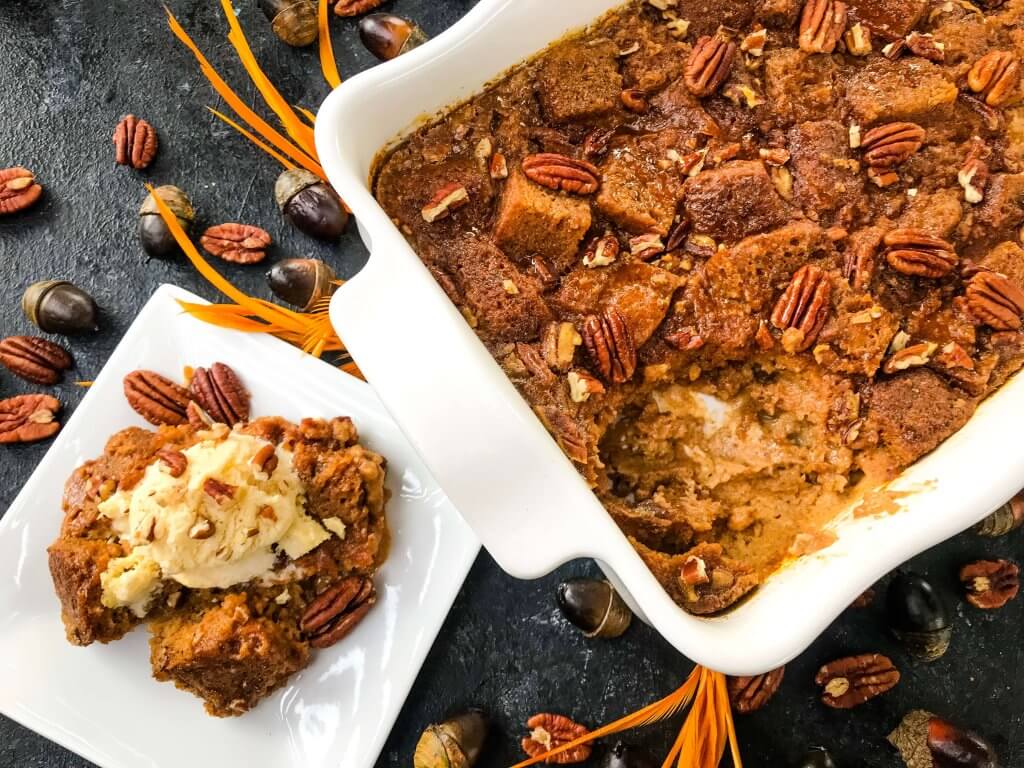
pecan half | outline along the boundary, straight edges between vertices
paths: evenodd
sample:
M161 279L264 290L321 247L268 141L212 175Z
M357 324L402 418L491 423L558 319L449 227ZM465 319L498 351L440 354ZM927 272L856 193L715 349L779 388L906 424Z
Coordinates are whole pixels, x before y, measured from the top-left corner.
M988 52L974 63L967 75L967 84L969 89L980 96L985 104L992 107L1002 106L1014 95L1020 80L1020 64L1016 55L1008 51L993 50Z
M556 378L537 346L521 342L516 342L515 347L516 354L530 374L546 385L554 382Z
M589 195L596 191L600 182L599 170L591 163L554 153L540 153L527 156L522 162L521 167L527 177L536 183L551 189L581 195Z
M789 284L777 302L770 317L772 325L785 333L791 331L796 332L795 338L788 346L792 352L801 352L813 345L827 318L831 293L831 285L827 273L818 266L809 264L800 268L793 276ZM787 346L785 336L782 344Z
M837 0L808 0L805 4L801 15L798 40L800 49L810 53L832 53L845 32L848 8L846 4Z
M22 167L14 167L0 170L0 215L11 214L24 210L38 201L42 194L42 188L35 180L34 173Z
M309 637L310 645L315 648L326 648L338 642L351 632L370 610L376 601L376 592L372 580L363 576L349 576L317 596L310 604L303 615L300 624L300 629Z
M713 36L703 36L696 41L685 66L684 83L690 92L699 97L707 96L717 91L729 76L736 55L737 47L735 43L717 34Z
M385 0L339 0L334 7L334 13L339 16L344 17L351 17L370 12L380 6Z
M637 355L632 335L622 314L615 307L608 307L601 316L590 315L585 318L582 333L584 344L594 365L605 380L614 384L624 383L633 377L637 364Z
M703 615L717 613L731 606L756 586L756 581L749 568L737 561L724 557L722 545L703 543L694 547L686 553L678 578L683 608L692 614Z
M738 713L745 714L761 709L777 692L783 679L785 667L781 667L767 673L755 676L729 677L727 681L729 696L733 707Z
M237 223L225 223L208 228L200 238L200 243L207 252L226 261L239 264L253 264L262 261L266 255L266 249L271 245L271 236L264 230L254 226Z
M886 359L882 367L885 373L891 374L911 368L927 365L938 345L933 342L921 342L906 347L896 352Z
M891 168L906 161L922 146L926 135L925 129L915 123L907 122L894 122L875 127L864 134L861 140L861 146L864 161L871 167L882 169Z
M821 667L816 676L815 681L818 685L823 687L822 698L823 703L832 708L843 709L853 708L892 689L899 681L900 673L889 658L880 654L865 654L839 659Z
M113 135L113 141L115 148L115 159L118 164L125 165L141 170L149 166L155 157L158 149L158 140L156 132L152 125L145 120L137 118L133 115L126 115L118 124Z
M921 33L914 31L909 34L905 39L907 48L915 55L933 62L940 63L945 62L945 52L943 43L935 40L932 34L926 33Z
M250 409L250 395L232 368L217 361L208 369L200 367L195 370L190 387L190 394L201 408L216 422L231 426L248 420Z
M869 286L875 272L875 257L877 246L871 242L858 241L850 246L849 250L845 253L843 273L850 284L855 290L865 289Z
M899 228L888 232L882 240L887 247L885 258L890 267L905 275L932 278L939 278L951 272L957 264L958 258L952 245L946 241L923 230L914 228Z
M236 487L211 477L205 480L203 484L203 492L220 505L234 498Z
M963 566L958 574L966 592L966 600L973 606L983 609L999 609L1017 596L1020 588L1019 567L1013 562L1003 559L997 560L980 560Z
M164 448L157 452L156 457L160 461L166 466L170 475L175 478L181 477L184 473L187 466L187 458L184 453L179 450L168 448Z
M534 410L538 417L569 459L580 464L586 464L589 456L586 440L577 423L567 414L556 406L535 406Z
M13 373L28 381L49 386L60 380L62 372L72 366L72 360L68 352L58 345L43 338L26 336L13 336L0 341L0 362Z
M276 448L273 444L268 443L261 448L252 459L252 464L265 474L272 475L279 463Z
M146 370L136 370L125 377L123 383L124 394L130 406L149 423L156 425L179 425L187 422L186 410L192 398L185 389L160 374Z
M1022 324L1021 317L1024 313L1024 291L1014 282L1004 275L995 272L981 271L970 278L966 288L967 306L970 313L979 321L999 331L1009 331L1021 329Z
M522 739L521 747L529 756L534 757L569 743L588 734L590 730L563 715L542 713L531 717L526 724L531 731L530 736ZM593 747L591 743L586 743L549 757L544 762L551 764L573 764L586 761L591 755Z
M453 211L465 206L469 203L469 195L466 187L455 182L451 182L441 187L421 209L421 215L424 220L429 223L445 218Z
M47 438L59 431L60 427L55 414L60 408L59 400L49 395L39 394L28 394L0 400L0 444L7 444L31 442Z
M620 246L618 240L612 233L608 232L604 235L593 240L585 250L582 260L584 266L590 268L606 266L614 262L620 251Z

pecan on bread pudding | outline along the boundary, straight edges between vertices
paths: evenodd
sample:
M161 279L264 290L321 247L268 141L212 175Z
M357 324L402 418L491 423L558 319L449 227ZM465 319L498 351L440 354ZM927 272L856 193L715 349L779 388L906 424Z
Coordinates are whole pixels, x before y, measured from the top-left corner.
M789 558L816 550L832 541L825 525L846 507L943 442L1024 362L1024 257L1018 229L1024 221L1024 111L1020 83L1024 12L1019 2L943 3L920 0L727 0L631 2L514 70L469 101L419 129L380 157L372 179L376 197L671 595L689 612L708 615L731 607Z
M222 424L163 426L154 431L130 428L113 435L102 456L79 467L67 481L61 534L49 549L49 564L69 642L78 645L117 640L141 622L149 625L153 675L201 697L211 715L228 716L246 712L310 662L310 648L324 648L343 638L376 601L372 577L385 556L388 541L384 458L360 446L355 427L348 418L306 419L297 425L280 418L262 418L230 428Z

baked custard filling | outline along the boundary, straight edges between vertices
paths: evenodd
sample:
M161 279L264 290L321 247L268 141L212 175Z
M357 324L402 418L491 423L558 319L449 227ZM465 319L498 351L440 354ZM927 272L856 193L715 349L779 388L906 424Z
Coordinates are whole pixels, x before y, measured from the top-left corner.
M961 429L980 402L1024 365L1024 95L1020 78L1024 33L1019 3L975 5L910 0L663 2L631 2L502 76L480 94L420 127L379 158L372 181L376 197L672 597L689 612L711 615L734 605L788 559L819 550L835 540L826 524Z

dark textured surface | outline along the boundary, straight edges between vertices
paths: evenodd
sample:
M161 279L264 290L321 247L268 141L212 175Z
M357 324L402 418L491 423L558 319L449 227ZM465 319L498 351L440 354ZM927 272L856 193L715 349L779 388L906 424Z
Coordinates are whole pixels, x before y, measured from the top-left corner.
M102 333L69 341L78 365L69 380L93 378L152 289L171 281L213 299L216 295L183 263L146 262L134 238L135 213L144 195L143 182L175 183L191 193L202 227L232 219L268 228L275 240L271 259L304 254L328 259L345 276L355 272L366 256L353 228L337 249L323 247L287 227L272 204L272 186L279 169L210 115L204 106L220 106L188 54L170 38L158 2L127 0L61 2L0 1L0 168L20 163L34 170L47 190L43 202L29 213L0 220L0 336L31 331L16 307L23 288L34 280L58 277L76 281L93 294L103 307ZM562 711L592 726L614 719L675 689L692 666L639 623L618 641L587 641L560 618L552 603L556 583L570 573L597 573L591 563L575 563L547 578L527 584L506 577L485 554L477 563L423 669L378 765L407 767L420 729L452 709L473 704L491 712L498 725L483 765L506 766L522 756L517 745L527 717L542 710ZM832 745L840 767L893 768L901 763L883 739L907 709L922 707L948 715L991 736L1008 768L1024 767L1024 653L1021 646L1024 598L989 614L958 603L952 651L932 665L913 663L887 635L880 598L871 609L847 611L787 672L781 693L761 712L737 721L748 767L795 765L806 744ZM905 676L897 689L853 712L830 711L818 703L812 677L820 664L841 655L876 650L891 655ZM313 50L294 51L275 41L252 1L239 6L258 59L289 100L314 109L326 93ZM917 559L913 567L930 575L953 603L957 601L956 568L977 556L1023 557L1024 530L1013 536L994 543L966 533ZM225 28L216 0L168 0L171 7L230 82L246 82L224 38ZM130 111L151 121L160 133L161 147L156 163L142 174L114 165L110 136L119 117ZM0 766L83 766L86 762L0 717ZM5 510L48 446L0 448L0 508ZM467 10L474 0L394 0L393 9L417 19L428 33L437 33ZM333 20L332 25L342 72L347 75L374 62L358 44L353 22ZM227 267L224 271L247 291L263 293L263 267ZM656 726L629 737L663 756L672 736L669 726ZM2 396L31 390L4 371L0 373ZM82 392L69 382L55 389L70 409ZM253 88L241 87L243 97L253 99Z

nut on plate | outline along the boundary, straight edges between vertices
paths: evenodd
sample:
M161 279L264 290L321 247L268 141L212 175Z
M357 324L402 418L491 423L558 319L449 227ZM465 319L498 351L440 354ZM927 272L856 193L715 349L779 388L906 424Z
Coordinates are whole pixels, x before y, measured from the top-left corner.
M556 598L558 607L565 618L582 631L589 638L595 637L608 639L620 636L628 629L632 619L632 612L608 581L581 577L569 579L558 585Z
M419 26L405 18L390 13L375 13L367 16L359 22L359 32L361 43L379 60L385 61L393 59L423 44L428 38Z
M60 402L53 396L41 394L26 394L0 400L0 444L9 444L33 442L47 438L59 431L60 426L55 417L60 408Z
M162 259L170 258L179 252L179 247L176 239L161 215L153 195L158 196L173 215L181 229L187 233L195 215L191 201L181 189L172 185L165 185L156 188L152 194L147 195L139 211L138 233L144 250L150 257Z
M189 393L182 387L158 373L146 370L137 370L126 375L123 381L124 394L130 406L148 422L154 425L180 425L187 422L187 408L192 399Z
M983 609L994 609L1001 608L1018 595L1020 587L1019 568L1016 563L1003 559L996 560L981 560L970 563L962 567L959 573L959 577L964 587L966 599L971 605Z
M530 730L530 735L522 740L521 744L524 751L531 757L536 757L549 751L560 747L588 734L589 729L563 715L547 713L541 713L531 717L527 722L527 726ZM573 764L586 761L591 755L593 747L589 742L548 757L545 761L550 764Z
M158 139L156 131L149 122L129 114L121 119L115 129L113 136L113 143L115 147L115 161L120 165L126 165L138 170L144 169L150 165L156 156L158 148Z
M337 287L337 278L332 268L324 262L316 259L288 259L277 262L267 273L266 277L270 288L276 296L288 303L308 311L329 298Z
M266 249L271 245L271 235L259 227L237 223L225 223L208 228L200 238L200 243L207 252L226 261L239 264L253 264L262 261L266 255Z
M733 708L739 713L744 714L761 709L778 691L784 676L785 667L781 667L763 674L752 676L728 677L727 682L727 687Z
M274 34L281 40L292 47L303 47L311 44L318 39L318 27L317 8L312 0L259 0L259 6L270 23Z
M472 709L452 716L441 723L429 726L422 734L416 746L413 758L413 768L472 768L476 763L483 749L489 730L489 722L485 715L479 710Z
M195 370L189 388L189 394L202 409L216 422L230 426L247 421L250 413L250 395L233 369L223 363L215 362L209 369L200 367Z
M821 699L823 703L832 708L847 709L855 707L890 690L899 682L900 674L888 657L880 654L872 653L838 659L821 667L815 678L816 683L823 688Z
M275 184L275 199L284 216L298 229L309 236L328 241L337 240L344 231L348 220L348 214L336 192L313 173L302 169L288 169L279 176Z
M60 346L43 338L27 336L13 336L0 341L0 362L13 373L26 380L37 384L50 385L57 383L60 379L63 372L72 366L72 360L70 354Z
M34 283L28 287L23 295L21 303L23 312L28 320L47 333L71 334L98 330L97 316L99 311L95 301L90 295L70 282L61 280L47 280Z
M349 576L326 590L310 603L300 622L300 629L309 639L310 645L315 648L324 648L332 646L349 634L371 609L376 600L376 593L372 580L362 576Z
M42 195L42 186L36 182L34 175L31 171L22 167L0 169L0 215L13 214L26 209L35 204Z

